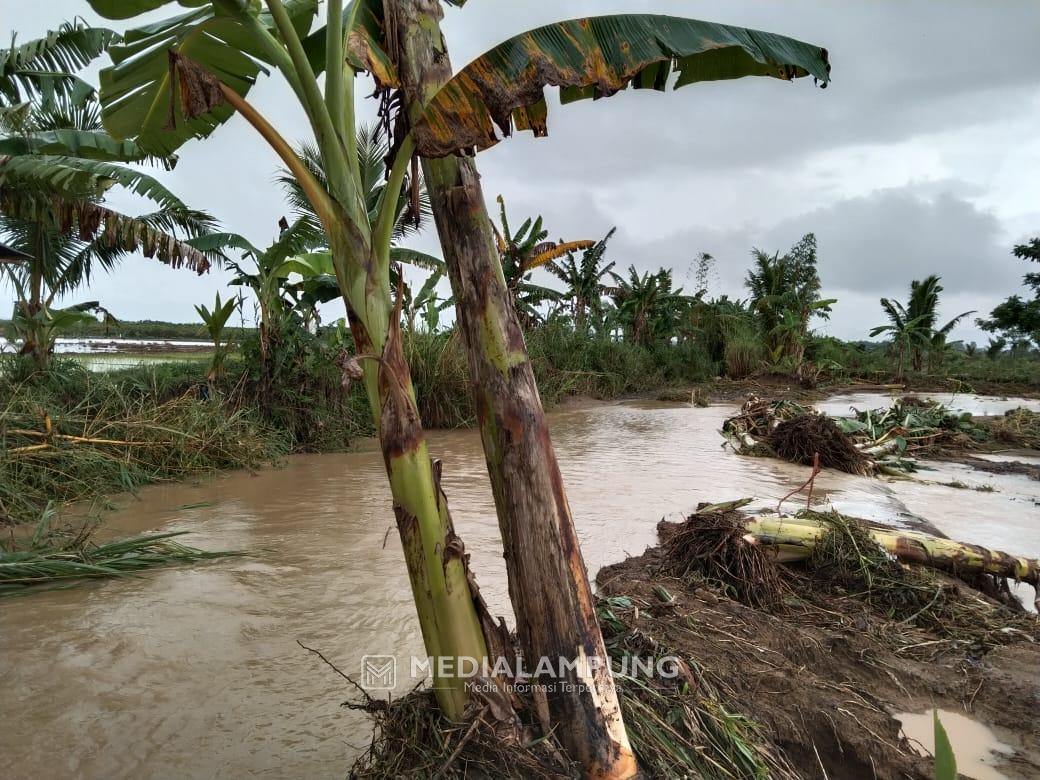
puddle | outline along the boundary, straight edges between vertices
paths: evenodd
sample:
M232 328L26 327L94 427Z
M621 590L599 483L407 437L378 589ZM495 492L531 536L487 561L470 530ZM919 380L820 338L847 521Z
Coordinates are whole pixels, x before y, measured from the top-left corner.
M948 736L956 758L958 774L976 780L1007 780L1007 776L996 769L995 765L1005 758L1014 754L1013 747L999 741L989 728L959 713L946 710L939 710L939 718ZM921 754L934 755L934 730L932 709L922 714L904 713L895 716L914 749Z

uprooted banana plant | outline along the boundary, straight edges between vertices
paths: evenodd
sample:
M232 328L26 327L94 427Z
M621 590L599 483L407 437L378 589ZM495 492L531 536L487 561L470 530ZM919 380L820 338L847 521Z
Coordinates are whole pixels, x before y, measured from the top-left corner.
M514 126L545 135L544 84L562 85L565 99L609 95L629 85L663 90L674 68L678 85L761 74L784 79L808 75L828 81L827 51L781 36L672 17L641 15L580 19L543 27L503 43L453 77L439 28L440 6L436 0L328 0L326 25L313 31L316 0L265 0L212 0L170 20L127 32L125 45L112 50L114 66L101 73L106 125L112 133L168 153L190 138L207 135L236 111L255 127L299 181L325 229L379 433L427 651L432 656L484 656L488 647L468 579L462 544L454 533L436 468L430 461L401 344L399 300L391 293L389 244L397 195L416 180L415 151L427 157L424 168L469 354L471 376L505 547L510 586L523 652L531 657L602 659L606 657L574 528L522 334L505 283L474 165L453 153L497 142L493 122L507 135ZM607 667L590 673L577 668L548 693L545 728L558 728L567 747L591 777L628 777L637 772ZM393 133L390 170L382 204L372 216L365 207L355 147L354 79L363 70L375 77L387 130ZM327 186L322 186L269 121L243 98L265 65L274 66L285 77L307 115L322 158ZM434 679L438 701L449 718L461 716L466 699L462 678L447 676ZM170 0L90 0L101 14L124 17L169 4ZM324 94L316 80L325 71Z

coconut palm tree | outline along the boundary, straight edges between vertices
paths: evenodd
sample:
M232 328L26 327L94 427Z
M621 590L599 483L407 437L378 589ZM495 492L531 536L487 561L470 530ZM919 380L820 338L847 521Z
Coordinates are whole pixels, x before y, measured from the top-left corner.
M614 233L616 228L611 228L603 239L584 249L580 262L575 260L573 251L568 251L565 259L547 262L545 268L566 286L563 296L569 301L575 327L580 330L587 330L589 315L599 321L603 314L602 300L606 289L604 281L610 274L615 266L614 262L604 263L604 256L607 244Z
M439 26L441 7L435 0L328 0L324 26L314 30L315 0L194 0L183 14L127 33L128 45L111 49L115 65L101 74L108 130L168 153L190 138L207 135L236 111L250 122L300 181L326 232L348 313L384 455L423 635L431 657L484 657L487 649L460 542L452 529L437 470L430 461L401 344L399 305L390 287L390 245L394 205L417 152L420 156L455 296L505 547L511 594L525 657L570 657L578 647L589 657L606 658L592 606L592 597L518 318L502 271L475 167L454 153L492 145L514 127L545 135L547 109L541 90L547 83L562 86L566 100L610 95L629 85L663 90L674 68L680 73L675 85L760 74L787 80L810 74L826 83L829 73L826 50L781 36L672 17L636 15L570 20L513 37L454 76ZM583 674L574 669L548 694L548 719L585 770L603 777L628 777L636 772L608 667ZM392 137L387 193L373 223L366 208L354 147L354 79L361 70L372 73ZM283 74L307 115L328 178L324 188L267 118L244 98L266 64ZM448 717L460 717L466 704L465 679L454 675L435 675L437 700ZM123 18L170 4L170 0L89 0L98 13Z
M86 284L97 269L112 270L121 259L138 251L175 267L186 267L201 274L208 269L211 257L221 257L216 245L208 253L195 248L190 241L209 232L214 223L210 217L185 205L154 178L120 162L150 162L172 167L172 157L152 157L131 141L117 141L101 128L101 111L94 88L64 68L83 67L119 37L110 31L86 27L78 22L0 53L0 236L22 255L22 261L2 264L3 273L15 292L16 302L12 318L13 336L22 341L21 352L31 356L38 370L45 370L57 336L64 330L106 311L96 301L55 309L54 302ZM122 187L154 202L160 210L132 217L114 210L104 202L112 187Z

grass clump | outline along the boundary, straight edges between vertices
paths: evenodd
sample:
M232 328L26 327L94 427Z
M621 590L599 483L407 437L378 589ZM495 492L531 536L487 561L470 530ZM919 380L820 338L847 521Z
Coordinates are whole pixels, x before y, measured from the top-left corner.
M287 453L291 443L285 434L264 425L252 410L232 408L208 389L193 367L184 367L183 374L171 366L95 375L67 361L57 361L48 374L22 378L15 372L0 375L0 524L16 524L35 521L48 505L97 499L153 482L179 479L220 469L257 468Z
M988 424L989 431L996 440L1004 444L1032 449L1040 449L1040 413L1022 407L1007 411L1004 416L992 421Z
M899 624L916 626L955 644L975 648L980 654L990 647L1009 643L1023 636L1037 637L1036 620L1022 613L1022 608L1009 592L1006 580L983 574L960 581L922 567L904 565L892 557L871 537L862 523L835 512L819 513L809 511L804 516L825 524L829 529L817 539L806 565L811 585L818 590L829 591L865 604L880 615ZM973 591L979 591L993 598L988 599ZM914 644L907 644L905 649L914 649Z

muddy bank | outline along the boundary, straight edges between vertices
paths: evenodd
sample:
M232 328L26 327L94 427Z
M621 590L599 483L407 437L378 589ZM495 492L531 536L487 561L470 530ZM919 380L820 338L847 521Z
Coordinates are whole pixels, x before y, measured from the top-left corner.
M932 778L931 760L920 756L902 735L896 714L925 712L937 707L961 713L991 728L998 738L1015 752L993 758L1002 777L1024 779L1040 776L1040 729L1034 717L1040 709L1040 652L1036 627L1010 643L958 645L942 633L889 619L859 599L819 587L796 571L788 573L791 589L776 606L755 608L730 598L721 588L670 576L660 546L601 570L597 578L601 597L628 597L633 607L624 614L624 631L649 634L663 647L687 657L725 693L725 707L758 723L764 744L784 757L802 778ZM673 599L663 604L658 590L664 587ZM983 598L960 583L966 598Z

